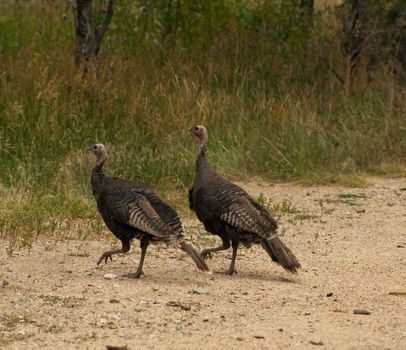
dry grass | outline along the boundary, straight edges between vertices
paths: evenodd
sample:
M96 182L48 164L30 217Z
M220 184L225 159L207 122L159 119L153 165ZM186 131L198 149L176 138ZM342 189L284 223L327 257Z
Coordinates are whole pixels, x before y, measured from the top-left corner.
M187 44L186 37L177 37L172 46L165 42L157 48L147 37L143 45L136 45L139 38L128 29L137 7L126 9L124 2L118 5L115 19L100 53L97 81L84 80L73 64L72 18L63 16L69 9L66 4L45 3L42 8L34 1L12 7L3 2L0 28L8 28L0 42L2 65L0 69L0 164L3 200L0 216L2 234L30 242L40 232L48 232L61 223L79 217L98 223L89 188L89 174L93 159L84 155L84 148L97 141L107 145L110 156L105 168L109 174L140 180L153 186L180 209L186 207L186 189L192 183L195 147L187 130L193 123L205 123L210 135L209 153L211 161L219 171L234 179L258 176L270 179L299 179L307 184L340 182L352 186L364 186L363 173L405 176L406 130L404 126L405 92L384 65L375 70L372 77L361 70L350 94L346 84L342 85L325 65L325 60L343 76L349 67L340 54L339 42L323 19L316 21L314 31L310 33L299 19L282 7L278 13L269 3L244 14L248 23L234 24L239 17L225 12L216 15L229 18L206 38L198 34L194 43ZM267 18L267 8L273 11Z

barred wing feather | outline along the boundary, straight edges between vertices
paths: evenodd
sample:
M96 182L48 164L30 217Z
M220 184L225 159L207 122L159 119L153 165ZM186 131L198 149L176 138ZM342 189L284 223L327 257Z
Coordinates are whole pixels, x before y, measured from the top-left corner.
M214 200L212 206L215 212L225 222L234 227L243 231L252 232L256 233L260 236L266 238L270 238L271 234L276 232L277 224L270 214L260 205L251 198L244 190L233 184L229 183L226 183L219 187L212 197Z
M135 189L121 193L115 192L110 196L111 208L114 218L117 221L143 231L157 237L163 238L174 235L177 236L182 236L185 231L176 212L159 198L155 193L149 191L147 192Z

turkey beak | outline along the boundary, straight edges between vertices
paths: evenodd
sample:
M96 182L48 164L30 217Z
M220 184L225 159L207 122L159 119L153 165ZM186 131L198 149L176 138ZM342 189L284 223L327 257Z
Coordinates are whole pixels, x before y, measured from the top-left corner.
M189 132L192 132L193 130L192 126L191 128L188 129Z

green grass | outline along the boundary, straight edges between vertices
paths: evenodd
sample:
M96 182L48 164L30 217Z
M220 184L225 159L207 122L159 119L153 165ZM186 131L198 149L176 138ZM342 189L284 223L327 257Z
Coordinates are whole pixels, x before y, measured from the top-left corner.
M240 6L240 2L213 2L213 8L201 7L203 17L192 17L179 31L162 36L159 30L172 23L173 18L159 17L159 11L154 13L155 19L141 17L137 8L124 1L120 3L100 53L97 81L84 80L73 64L73 21L70 8L64 3L39 5L34 1L13 3L8 1L1 4L0 29L5 33L0 39L0 177L3 202L0 206L0 235L10 239L10 254L16 247L29 246L40 235L55 235L62 240L105 231L96 210L90 189L89 176L94 159L84 151L93 142L103 142L110 153L105 169L108 174L142 181L151 185L182 212L187 205L187 190L193 180L196 145L187 130L194 123L204 123L209 131L208 153L214 168L233 179L261 176L265 179L299 180L305 184L341 183L351 187L367 186L365 175L406 176L405 92L384 64L368 75L361 69L351 93L327 70L324 59L344 76L347 66L340 52L339 40L326 40L331 28L323 16L315 16L314 30L309 30L299 13L290 8L271 4ZM194 10L184 6L185 13Z

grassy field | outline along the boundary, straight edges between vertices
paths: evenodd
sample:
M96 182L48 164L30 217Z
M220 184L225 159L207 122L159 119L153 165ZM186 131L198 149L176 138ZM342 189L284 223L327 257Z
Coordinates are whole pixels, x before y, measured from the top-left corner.
M234 179L242 179L257 176L267 179L300 180L308 184L338 182L353 186L363 185L362 174L404 176L406 155L405 90L399 84L387 65L379 65L371 74L361 67L351 88L346 75L348 64L340 52L338 22L332 19L333 13L316 14L314 27L309 27L301 15L289 6L241 4L237 1L226 4L214 0L209 7L199 2L201 16L192 17L173 30L174 19L150 10L144 15L133 1L120 1L99 55L98 76L96 81L85 80L73 64L74 38L73 17L69 2L35 1L20 2L4 1L0 6L0 190L3 199L0 208L1 235L11 237L16 246L28 244L41 233L51 233L74 224L76 233L92 231L88 225L101 225L91 196L89 176L93 161L84 150L94 142L104 143L108 148L110 157L105 169L109 174L142 181L155 187L179 209L186 208L186 190L193 180L195 145L187 130L193 123L204 123L210 132L209 155L216 169ZM344 83L340 82L330 70L328 65L343 77ZM102 3L95 1L96 10L100 10ZM185 13L192 10L185 5Z

